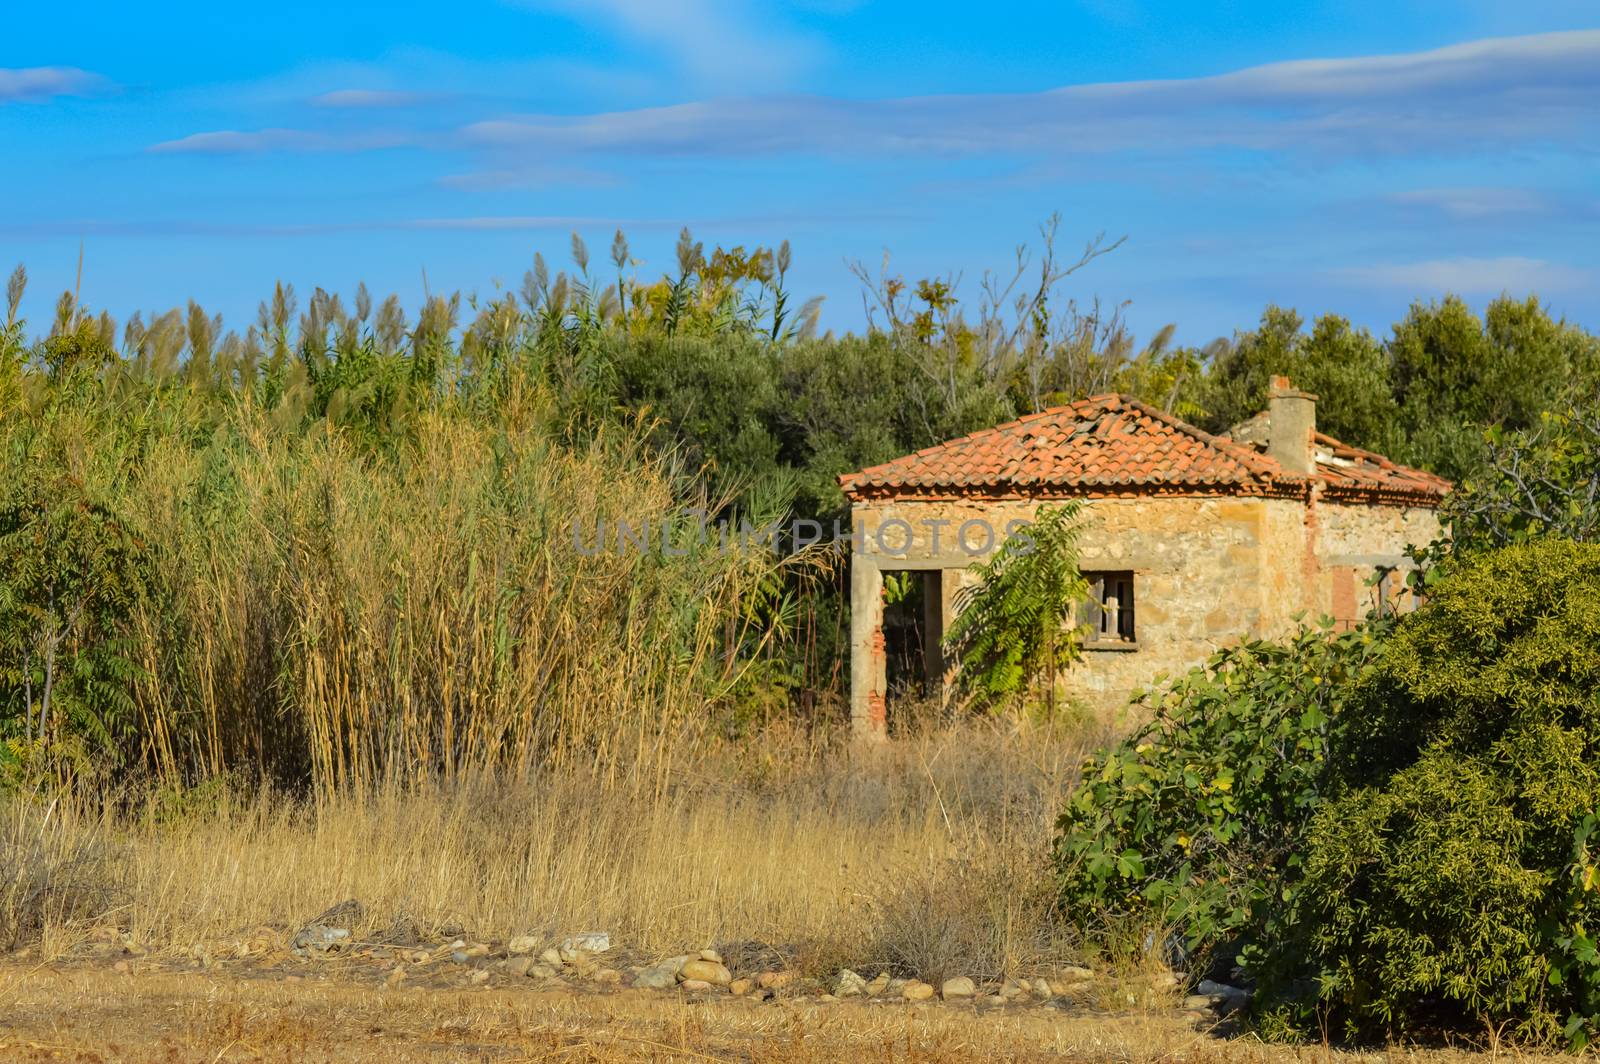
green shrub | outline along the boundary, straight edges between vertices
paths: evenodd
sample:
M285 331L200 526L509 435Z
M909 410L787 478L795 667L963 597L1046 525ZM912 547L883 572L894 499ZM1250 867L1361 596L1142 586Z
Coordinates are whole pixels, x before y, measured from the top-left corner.
M1062 903L1068 914L1086 922L1104 915L1144 911L1184 932L1192 949L1205 950L1236 937L1254 941L1297 877L1306 829L1326 790L1328 746L1345 707L1381 657L1388 622L1376 621L1347 634L1307 627L1283 642L1253 642L1219 652L1203 667L1135 701L1154 718L1134 735L1087 761L1082 783L1059 820L1055 853Z
M1470 560L1433 588L1431 601L1399 627L1359 714L1353 714L1334 759L1339 797L1316 812L1304 842L1303 874L1269 941L1245 958L1261 975L1260 1009L1278 1025L1360 1039L1427 1029L1479 1030L1510 1025L1524 1040L1586 1042L1600 1029L1600 964L1594 946L1600 891L1590 851L1600 794L1600 547L1546 539Z

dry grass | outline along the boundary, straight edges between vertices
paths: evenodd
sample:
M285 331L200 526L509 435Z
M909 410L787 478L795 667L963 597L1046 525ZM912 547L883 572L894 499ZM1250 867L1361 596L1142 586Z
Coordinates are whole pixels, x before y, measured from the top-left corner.
M1458 1052L1392 1048L1381 1054L1356 1054L1216 1038L1171 1013L1069 1014L1028 1008L981 1015L968 1008L818 1004L813 999L760 1004L743 999L687 1002L673 995L634 991L603 995L549 994L499 990L451 991L361 986L333 981L284 982L204 973L125 975L99 970L11 967L0 969L0 1056L7 1061L117 1061L129 1064L214 1064L255 1061L407 1063L455 1060L536 1062L723 1061L782 1064L835 1060L929 1064L962 1061L1081 1061L1096 1064L1247 1064L1407 1062L1445 1064L1479 1058Z
M972 724L922 735L865 756L794 733L771 732L753 747L726 751L676 775L665 794L653 798L575 774L542 776L517 784L384 789L307 804L218 788L147 803L138 814L113 819L58 802L44 827L42 807L14 801L0 816L15 836L34 838L58 855L41 867L63 867L72 854L98 855L97 875L69 898L49 893L11 924L32 927L46 957L59 955L91 924L111 922L156 948L187 949L265 924L293 928L344 897L363 902L367 932L405 917L438 931L455 925L485 938L603 928L634 949L657 953L752 939L782 947L820 976L842 964L890 968L932 979L958 973L989 977L1058 962L1072 947L1050 915L1046 855L1052 817L1089 739L1014 725Z

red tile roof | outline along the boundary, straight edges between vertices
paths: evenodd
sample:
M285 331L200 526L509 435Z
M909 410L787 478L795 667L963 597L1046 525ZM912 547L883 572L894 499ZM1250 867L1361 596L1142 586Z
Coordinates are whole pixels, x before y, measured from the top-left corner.
M1447 481L1317 435L1318 465L1314 479L1290 473L1255 445L1212 435L1128 396L1107 394L1051 409L963 437L839 478L849 498L982 496L1001 497L1152 494L1237 494L1303 498L1313 481L1320 481L1329 495L1434 506L1450 488Z

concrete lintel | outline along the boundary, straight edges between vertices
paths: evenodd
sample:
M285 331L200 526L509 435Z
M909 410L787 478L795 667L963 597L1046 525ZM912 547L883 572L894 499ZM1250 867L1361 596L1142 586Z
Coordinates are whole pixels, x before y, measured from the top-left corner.
M943 570L963 570L986 561L989 555L972 555L964 553L942 553L938 556L918 555L895 555L876 553L859 553L852 556L852 564L863 559L876 566L879 572Z
M1345 554L1328 556L1323 559L1323 565L1355 567L1385 568L1405 570L1417 569L1417 565L1409 556L1394 554L1370 553L1372 554Z

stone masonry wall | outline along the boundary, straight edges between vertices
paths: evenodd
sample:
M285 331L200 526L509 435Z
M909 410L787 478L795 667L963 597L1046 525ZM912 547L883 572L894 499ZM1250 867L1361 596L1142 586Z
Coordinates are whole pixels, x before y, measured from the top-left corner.
M1268 634L1283 625L1278 603L1289 593L1298 599L1299 555L1304 540L1295 502L1254 498L1139 497L1094 499L1085 503L1086 527L1079 544L1083 571L1132 571L1135 580L1136 647L1088 650L1064 681L1066 692L1108 712L1123 704L1131 691L1152 681L1160 673L1182 671L1244 635ZM1002 536L1009 522L1030 520L1040 504L1035 501L891 501L856 504L855 519L881 571L936 567L956 574L963 585L973 579L967 568L982 558L963 552L957 538L965 521L982 521ZM908 549L886 556L878 553L880 537L892 549L905 543L905 528L894 521L904 521L913 531ZM1264 563L1270 554L1284 560L1292 554L1291 577ZM984 542L983 532L969 526L966 545L976 548Z
M1317 613L1333 617L1340 624L1350 625L1375 606L1380 590L1390 606L1404 612L1414 608L1416 603L1404 589L1403 576L1414 566L1404 552L1407 545L1424 546L1442 534L1437 512L1428 508L1377 506L1343 503L1321 503L1318 508L1320 523L1317 551L1322 575L1317 588ZM1368 586L1371 579L1382 569L1392 573L1380 586Z
M1319 503L1308 507L1298 500L1248 497L1145 496L1086 500L1080 564L1083 571L1132 571L1136 597L1136 646L1089 650L1063 681L1064 692L1112 715L1131 693L1164 673L1177 674L1204 660L1217 649L1246 638L1277 636L1325 614L1351 621L1369 608L1372 591L1363 585L1377 566L1403 565L1405 544L1431 541L1440 527L1432 510ZM857 502L853 514L863 548L879 573L907 569L939 569L962 585L972 582L970 567L992 551L985 528L1002 538L1010 522L1031 520L1040 504L1037 500L894 500Z

